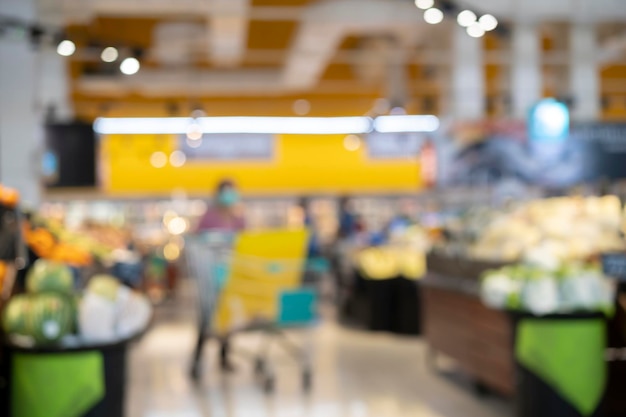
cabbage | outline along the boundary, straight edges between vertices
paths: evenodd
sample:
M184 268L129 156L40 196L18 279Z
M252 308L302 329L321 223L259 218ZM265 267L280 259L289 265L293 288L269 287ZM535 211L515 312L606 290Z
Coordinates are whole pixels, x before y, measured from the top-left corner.
M559 291L556 279L546 276L544 278L528 281L523 288L521 299L523 307L535 315L543 315L553 313L557 311L559 307Z
M494 272L486 275L483 279L481 290L481 297L483 302L490 307L500 309L507 307L512 296L520 291L520 282L515 280L511 276L501 272Z

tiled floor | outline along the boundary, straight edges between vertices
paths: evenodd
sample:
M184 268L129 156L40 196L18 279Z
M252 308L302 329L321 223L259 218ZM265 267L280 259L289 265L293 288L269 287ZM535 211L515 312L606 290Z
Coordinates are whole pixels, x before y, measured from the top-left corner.
M463 382L435 374L426 367L424 345L419 339L361 332L345 329L329 321L309 331L300 331L292 335L295 340L309 342L314 365L314 387L310 395L302 394L298 369L279 352L273 352L277 369L277 385L274 395L265 396L254 378L247 360L239 358L237 372L225 377L215 370L215 346L208 345L205 352L204 373L200 383L195 384L188 378L189 361L194 340L195 311L192 296L180 295L177 300L163 307L155 326L131 351L127 417L272 417L276 416L299 417L506 417L512 416L510 404L497 398L478 399ZM245 335L235 340L238 347L254 347L258 342L258 335Z

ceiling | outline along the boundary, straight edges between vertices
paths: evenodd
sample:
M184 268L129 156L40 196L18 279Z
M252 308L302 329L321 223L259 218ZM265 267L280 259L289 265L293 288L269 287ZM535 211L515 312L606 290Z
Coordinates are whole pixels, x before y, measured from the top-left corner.
M45 22L65 27L68 36L78 45L78 52L70 59L71 94L77 114L90 118L100 115L142 115L187 114L194 108L202 107L212 114L290 115L295 100L305 98L310 102L312 115L361 114L371 110L377 98L384 96L417 112L440 112L448 83L446 76L451 61L450 32L455 24L452 18L439 25L427 25L412 0L45 0L38 0L40 15ZM567 58L562 47L563 30L553 30L569 21L584 21L600 24L599 34L607 63L626 70L626 8L621 0L467 0L461 2L479 12L495 14L505 26L519 20L535 21L541 26L546 62L561 66ZM488 93L495 96L506 91L507 37L490 33L486 38ZM100 60L100 51L107 46L117 46L122 56L138 56L142 64L141 71L133 76L119 74L119 62L107 64ZM617 69L610 77L621 78L622 70ZM451 1L438 1L444 9Z

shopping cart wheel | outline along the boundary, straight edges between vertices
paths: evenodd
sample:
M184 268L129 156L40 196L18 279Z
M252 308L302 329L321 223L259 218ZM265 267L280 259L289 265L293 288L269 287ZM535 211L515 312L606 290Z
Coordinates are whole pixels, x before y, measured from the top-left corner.
M270 374L266 374L262 382L263 391L267 394L271 394L274 392L275 386L275 380L274 376Z
M311 392L313 380L312 373L310 369L304 369L302 375L302 384L303 390L307 393Z
M259 357L255 359L254 367L254 371L256 376L261 376L265 374L267 367L267 365L265 359Z

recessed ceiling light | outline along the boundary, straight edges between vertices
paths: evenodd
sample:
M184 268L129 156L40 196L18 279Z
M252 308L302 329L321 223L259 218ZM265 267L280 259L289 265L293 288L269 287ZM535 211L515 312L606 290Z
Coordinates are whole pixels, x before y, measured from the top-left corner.
M442 11L436 8L430 8L424 12L424 18L427 23L432 24L437 24L443 21L444 17L444 15Z
M486 15L481 16L479 20L479 23L482 28L486 31L491 31L495 29L498 25L498 21L494 16L489 14L484 14Z
M419 8L425 10L430 8L434 6L434 0L415 0L415 5Z
M67 39L60 42L57 47L57 53L62 56L66 56L67 57L73 55L76 50L76 45L70 40L67 40Z
M117 60L119 55L118 50L114 47L107 47L102 50L101 57L102 61L109 63L113 62Z
M463 10L458 14L457 19L458 24L463 27L468 27L477 21L477 17L475 13L470 10Z
M485 31L478 22L477 22L466 28L468 29L466 29L469 36L476 38L479 38L485 35Z
M131 75L135 74L139 71L140 67L140 63L139 62L136 58L132 57L127 57L129 58L124 59L121 64L120 66L120 70L123 74L127 75Z

